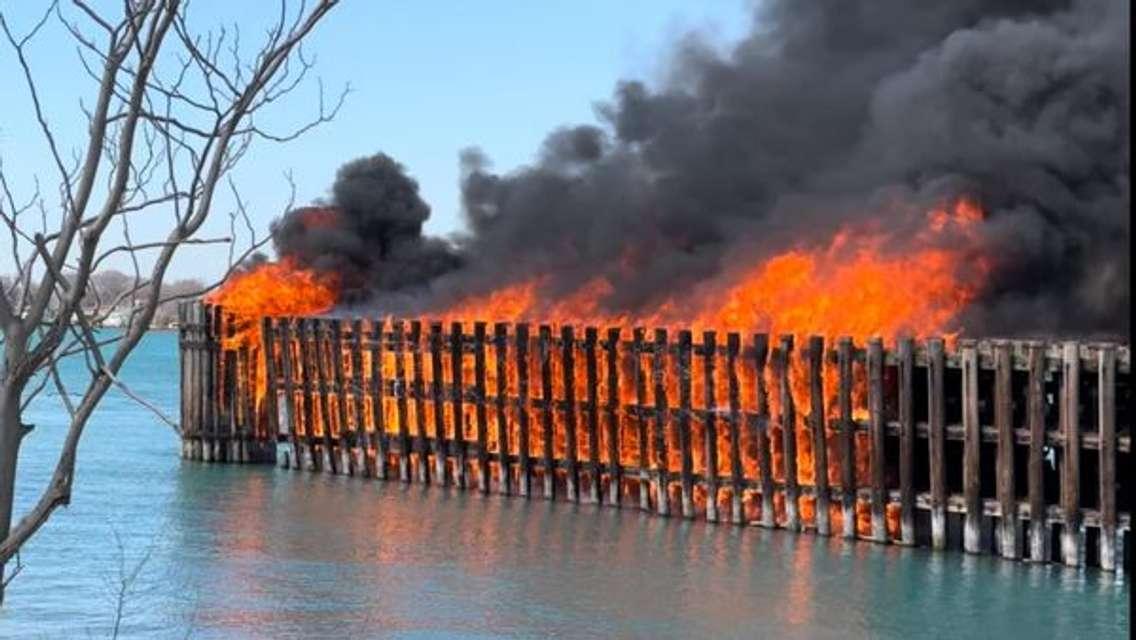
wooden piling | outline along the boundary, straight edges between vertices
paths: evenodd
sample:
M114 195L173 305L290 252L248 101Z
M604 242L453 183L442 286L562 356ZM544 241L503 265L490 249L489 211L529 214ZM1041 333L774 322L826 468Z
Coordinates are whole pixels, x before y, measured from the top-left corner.
M598 433L599 411L598 386L598 365L596 351L598 332L595 327L586 327L584 343L585 359L586 394L586 428L589 444L589 456L588 465L590 478L588 495L590 503L600 503L601 468L600 463L600 446Z
M914 341L908 337L898 340L897 348L898 370L898 414L900 425L899 460L900 508L900 544L912 546L916 543L915 524L914 454L915 450L914 388Z
M1017 515L1017 503L1015 495L1014 438L1012 384L1012 358L1011 345L1007 342L1000 342L994 346L995 368L995 378L994 401L995 425L998 435L996 473L997 477L996 490L1000 510L999 527L999 545L1002 557L1016 559L1021 556L1019 523Z
M652 349L652 377L655 406L654 427L654 445L656 512L662 516L669 516L669 489L670 475L666 431L669 411L665 381L665 364L668 348L667 333L665 329L656 329Z
M347 475L352 474L361 475L360 471L354 466L352 458L352 451L356 443L353 430L349 429L348 422L347 397L347 387L344 361L345 345L343 339L342 323L340 319L336 318L329 321L330 331L329 347L335 392L338 430L336 444L338 456L338 464L337 468L340 474Z
M1044 383L1045 379L1045 345L1039 342L1035 342L1028 345L1027 419L1030 436L1028 467L1028 485L1030 512L1029 536L1030 542L1030 560L1034 562L1048 562L1050 555L1049 529L1044 487L1045 448L1046 444Z
M621 446L619 414L618 415L620 401L618 348L620 343L620 328L608 328L605 344L607 383L607 402L605 408L605 421L607 429L607 466L608 478L607 505L615 507L620 507L622 496L622 468L620 450Z
M928 432L931 544L933 549L945 549L947 542L947 499L945 461L946 457L945 444L945 361L944 344L941 339L934 338L927 341L928 363Z
M523 322L515 326L515 347L518 399L518 465L519 495L527 498L532 494L532 465L530 457L530 413L529 382L529 326Z
M465 423L463 405L464 393L463 340L463 326L461 322L452 322L451 326L450 343L450 361L452 384L452 413L454 424L455 484L462 489L469 487L468 468L468 452L464 432Z
M979 553L981 549L981 525L983 517L982 503L980 497L980 470L979 466L981 435L979 422L978 395L978 354L974 342L967 341L960 349L962 372L962 415L964 435L963 470L963 484L965 513L964 520L964 550L969 553Z
M1118 546L1116 496L1117 492L1116 471L1116 403L1115 399L1116 349L1111 345L1103 345L1098 352L1098 423L1100 520L1099 563L1102 570L1111 571L1118 569L1117 559L1122 550Z
M684 518L693 518L695 514L693 498L693 471L691 429L691 378L692 356L692 336L690 331L683 330L678 333L677 355L675 362L678 382L679 402L679 410L677 424L680 452L680 485L682 514Z
M312 328L312 338L319 399L319 408L322 427L321 448L321 469L325 472L335 474L337 470L337 461L334 455L332 437L332 418L330 409L328 381L329 375L327 328L324 320L318 319L308 325Z
M856 505L857 501L857 483L855 462L856 428L852 412L853 364L852 342L850 338L845 337L838 339L837 348L838 372L838 402L841 450L841 485L843 537L856 539L857 535Z
M646 413L648 405L646 388L647 376L642 365L642 355L644 351L645 329L636 326L633 330L632 359L632 374L634 379L636 398L636 405L635 418L637 438L637 456L639 491L639 508L644 511L650 511L650 480L649 475L650 463L648 455L648 433Z
M538 333L538 353L541 364L541 391L542 395L541 410L542 436L543 498L551 500L555 499L556 476L556 467L553 448L554 422L553 413L555 406L555 400L553 394L552 368L551 364L552 356L551 350L552 344L551 328L547 325L540 325Z
M753 334L753 350L755 377L756 417L754 436L757 447L758 462L761 488L761 525L768 528L774 527L776 523L774 508L774 487L772 467L771 441L769 432L771 420L768 399L768 394L765 377L765 368L768 355L768 334Z
M824 400L823 374L824 339L820 336L810 336L808 343L807 353L810 396L810 411L809 420L812 438L814 469L814 484L816 500L815 514L815 524L818 535L831 536L831 527L829 511L830 497L828 474L825 401Z
M498 487L499 493L506 495L512 493L512 483L510 459L510 437L506 401L508 394L508 373L506 364L507 354L507 324L497 322L494 326L494 344L496 387L495 400L496 424L498 448L499 483Z
M369 389L372 400L372 422L374 429L374 435L372 441L375 451L374 476L381 480L386 480L388 476L388 465L389 439L387 433L383 399L386 394L386 388L382 364L385 350L384 329L384 321L372 321L370 328L369 352L370 358L370 385Z
M415 475L418 482L425 484L430 482L429 448L426 431L426 400L422 352L422 326L420 320L413 320L410 324L409 348L411 356L411 366L412 380L410 389L414 405L415 425L414 452L416 459Z
M786 520L785 527L791 531L799 531L801 527L799 507L799 484L797 463L796 412L790 380L790 373L794 344L792 335L786 334L780 337L780 346L777 352L776 369L779 381L780 407L779 421L782 429L782 441L783 465L785 477L784 490Z
M261 325L262 351L265 363L265 382L266 394L264 400L266 406L267 432L266 444L275 451L279 437L282 436L279 419L279 411L280 401L278 385L277 360L277 354L274 328L272 318L267 316L261 319ZM282 460L287 462L287 455Z
M1062 350L1061 432L1064 437L1062 448L1063 455L1061 491L1061 504L1063 515L1061 542L1062 562L1067 566L1078 566L1082 564L1083 538L1080 517L1080 402L1079 395L1080 367L1079 348L1077 342L1064 342Z
M486 341L486 322L476 321L474 325L474 381L475 421L477 448L476 462L478 474L478 490L482 493L488 493L490 489L490 475L487 439L486 380L486 363L485 359Z
M449 484L449 478L446 471L448 452L445 424L443 357L443 325L439 322L433 322L430 326L430 334L429 338L432 386L431 387L431 399L433 404L434 434L433 450L435 467L434 472L434 482L444 485Z
M396 320L392 323L393 343L392 347L395 369L395 378L394 383L396 406L399 479L406 484L411 481L408 412L408 388L405 363L405 326L403 320Z
M718 464L718 441L716 411L717 405L715 390L716 381L715 374L715 365L717 352L716 333L712 331L704 331L703 336L702 354L703 358L705 423L703 434L703 456L705 463L705 482L707 494L706 517L707 522L718 522L717 508L719 489Z
M297 333L300 353L302 394L304 437L302 463L303 468L308 471L314 471L319 469L319 458L314 432L316 395L315 390L316 380L313 350L313 333L312 324L314 320L302 318L297 321Z
M886 542L888 538L885 518L887 493L885 483L885 427L883 411L883 368L884 364L882 340L878 338L871 338L868 342L867 360L868 378L868 401L870 440L869 458L870 462L871 494L871 540L878 542Z
M561 329L563 402L563 408L566 449L566 489L567 499L573 502L579 502L579 490L577 432L575 389L575 372L574 365L575 346L574 328L569 324Z
M364 342L363 321L356 317L351 323L351 367L352 377L351 381L355 426L355 441L356 449L353 453L353 465L356 475L374 477L374 468L370 461L369 451L372 447L366 427L365 412L365 393L366 385L363 360Z
M728 426L730 442L731 498L731 522L740 525L745 523L743 504L744 478L742 458L741 431L742 418L737 361L740 351L740 337L738 333L732 332L727 335L726 364L728 384Z

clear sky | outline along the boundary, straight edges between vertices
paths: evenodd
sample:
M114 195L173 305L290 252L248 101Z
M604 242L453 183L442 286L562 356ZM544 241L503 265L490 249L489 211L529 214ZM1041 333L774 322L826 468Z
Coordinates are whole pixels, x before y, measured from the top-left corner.
M442 235L460 228L457 151L469 145L480 146L503 172L530 162L545 134L561 124L595 122L593 104L609 97L617 79L634 77L652 84L662 78L672 42L688 31L698 31L723 44L736 40L748 29L751 3L741 0L719 0L695 3L684 0L583 0L535 2L480 0L476 2L345 0L319 28L307 47L318 56L318 71L330 93L350 82L353 92L336 120L285 146L263 145L245 159L235 175L261 234L280 211L288 192L283 171L293 171L301 204L326 194L337 168L347 160L382 150L400 161L420 183L422 195L434 210L426 231ZM55 183L30 113L30 104L10 48L4 42L0 54L0 155L15 186L29 189L35 173L46 186ZM90 104L92 89L79 68L73 42L60 26L47 27L32 50L33 71L44 88L44 101L71 148L82 142L84 119L78 103L81 96ZM243 37L251 40L258 13L274 2L195 0L190 9L197 25L238 21L250 27ZM224 249L199 249L175 262L173 275L210 277L221 273ZM27 0L0 0L0 7L16 28L29 26L44 4ZM314 82L288 104L298 119L314 108ZM211 232L226 233L230 202L222 199L211 223ZM157 216L137 222L140 234L160 232L168 218ZM11 271L6 247L0 254L0 272ZM118 1L96 2L114 12Z

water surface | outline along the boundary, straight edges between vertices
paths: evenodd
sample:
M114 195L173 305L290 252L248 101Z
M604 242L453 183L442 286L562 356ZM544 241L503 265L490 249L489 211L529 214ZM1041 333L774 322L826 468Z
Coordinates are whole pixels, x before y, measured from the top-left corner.
M59 511L23 553L24 570L11 587L0 617L0 637L108 637L115 617L121 576L138 571L125 596L120 637L280 638L339 637L449 638L530 637L676 637L866 638L951 637L1127 637L1129 586L1106 574L893 547L647 516L634 512L301 473L260 466L212 466L179 460L176 435L145 409L115 393L106 400L83 438L72 506ZM145 339L123 378L172 417L177 415L176 335L156 332ZM20 470L20 503L26 509L50 475L53 454L65 426L51 396L38 402L29 419L38 425L27 442Z

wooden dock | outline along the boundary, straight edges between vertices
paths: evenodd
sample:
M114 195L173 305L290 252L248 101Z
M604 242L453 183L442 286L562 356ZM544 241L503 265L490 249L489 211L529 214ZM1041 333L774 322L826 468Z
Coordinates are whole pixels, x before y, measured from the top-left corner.
M989 340L854 341L848 338L704 332L560 326L319 318L263 318L255 344L236 344L231 320L220 308L188 302L180 307L183 457L208 462L276 463L286 467L538 498L588 502L706 521L812 531L819 535L999 555L1005 558L1130 572L1131 483L1121 469L1131 468L1130 355L1126 344Z

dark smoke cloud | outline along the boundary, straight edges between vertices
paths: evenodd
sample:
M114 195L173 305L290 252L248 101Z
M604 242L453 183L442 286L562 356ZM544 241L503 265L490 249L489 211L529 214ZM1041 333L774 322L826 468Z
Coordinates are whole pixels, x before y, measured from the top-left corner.
M384 222L358 241L373 251L378 238L415 247L398 262L408 277L375 283L402 295L377 295L373 301L387 309L421 311L444 307L456 297L540 273L552 276L551 291L571 289L602 273L615 289L601 304L611 310L642 310L724 270L742 254L751 264L794 243L825 243L841 224L870 215L899 230L912 223L913 213L963 193L978 197L988 215L975 249L996 261L988 285L962 322L969 334L1127 335L1129 323L1129 5L1123 1L971 0L931 3L896 0L802 2L780 0L756 8L751 33L724 56L694 36L679 42L666 80L656 88L633 80L619 82L610 101L596 106L601 126L562 127L550 134L531 165L509 174L494 173L486 155L475 148L462 153L462 202L469 229L454 248L428 253L419 228L428 213L413 189L393 188L392 172L376 169L376 179L350 179L342 194L337 181L335 203L371 213Z
M385 154L380 153L349 162L339 169L331 191L332 197L330 206L302 208L292 211L273 224L272 233L277 254L294 258L304 265L340 274L344 287L344 303L363 302L382 292L395 292L417 289L434 278L461 265L462 259L449 244L440 239L422 236L422 225L430 216L430 208L418 195L418 183L407 175L403 166Z

